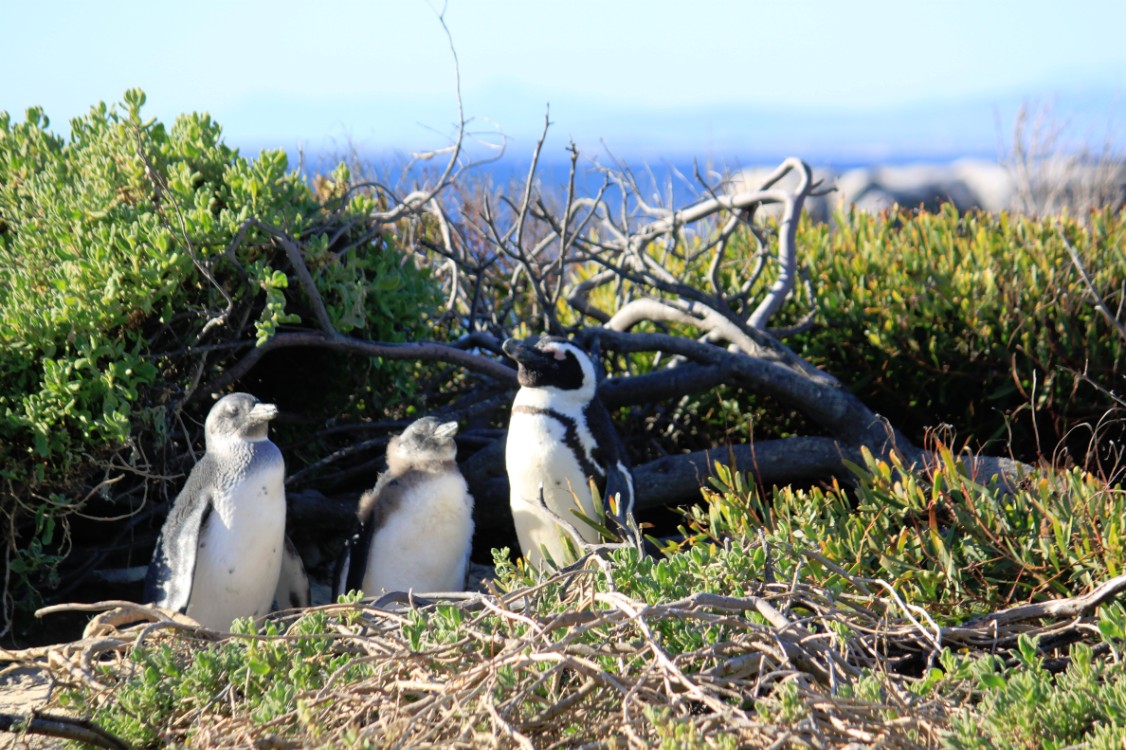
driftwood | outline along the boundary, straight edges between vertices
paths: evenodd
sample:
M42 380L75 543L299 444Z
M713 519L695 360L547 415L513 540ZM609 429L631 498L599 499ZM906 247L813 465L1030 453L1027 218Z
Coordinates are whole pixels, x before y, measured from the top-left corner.
M644 204L630 174L609 172L606 180L622 187L640 218L615 215L601 191L593 197L576 197L570 188L563 208L553 213L533 188L535 161L520 199L502 200L506 214L486 200L479 215L450 216L434 199L416 207L440 219L442 243L422 242L417 252L443 262L450 314L471 333L452 343L386 344L340 336L326 314L316 314L317 331L278 333L263 346L251 349L201 390L217 392L250 373L266 352L288 347L315 347L367 356L446 363L473 375L475 389L437 409L442 417L470 421L459 442L471 440L483 414L491 422L470 451L463 448L462 469L478 502L478 528L499 528L507 525L507 484L503 463L503 415L514 388L514 370L499 351L504 337L518 322L516 301L530 305L544 332L569 336L604 357L649 354L658 365L645 374L617 373L600 385L600 396L610 409L670 403L725 385L768 396L801 412L820 429L820 434L734 445L720 444L706 450L665 456L635 467L640 510L694 501L715 460L730 462L764 486L794 482L813 482L844 474L846 462L861 463L864 450L883 458L894 450L907 465L923 472L936 459L897 430L892 421L872 411L835 378L795 356L768 325L785 302L800 291L795 228L805 198L816 191L808 165L789 158L755 190L727 195L701 179L709 197L689 207L665 210ZM747 277L724 283L720 270L736 231L746 232L760 244L756 264ZM995 477L1009 487L1019 478L1023 465L1001 457L965 456L967 471L983 481ZM325 310L296 246L284 234L271 230L287 249L295 276L315 311ZM769 253L754 216L756 209L773 204L782 206L777 254ZM333 461L350 458L345 451L318 464L318 471L299 470L289 483L292 490L318 489L333 472ZM670 258L709 266L708 289L700 289L668 270ZM699 337L634 329L643 323L660 329L670 325L694 328ZM594 325L563 326L557 312L566 307ZM615 288L614 309L601 309L592 302L597 292ZM765 287L757 282L771 264L777 267L774 281ZM519 293L489 293L501 281ZM311 521L316 513L306 516L300 503L294 513ZM579 268L589 269L585 278L572 280Z

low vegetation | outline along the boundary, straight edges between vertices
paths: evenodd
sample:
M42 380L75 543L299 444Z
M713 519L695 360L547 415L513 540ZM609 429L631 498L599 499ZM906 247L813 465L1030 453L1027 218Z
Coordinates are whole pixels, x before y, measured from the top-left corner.
M1080 474L1035 471L1017 499L972 481L952 459L928 485L894 479L896 466L874 461L856 472L862 488L851 513L843 493L778 490L770 501L720 465L706 504L684 515L684 540L660 559L612 544L553 575L532 574L498 550L491 592L446 602L374 606L350 599L254 625L246 621L227 637L177 625L154 613L153 622L117 631L94 620L85 639L54 651L54 670L67 686L60 704L131 744L145 746L271 743L316 746L569 747L595 740L607 747L721 747L868 744L907 747L1119 746L1126 737L1122 699L1126 685L1118 655L1126 630L1126 610L1108 594L1065 613L1009 606L1028 599L1060 601L1053 591L1106 579L1116 561L1082 551L1106 543L1094 532L1103 518L1120 516L1126 493ZM949 506L971 504L981 516L953 518ZM1034 572L1022 590L1018 586L1022 569Z

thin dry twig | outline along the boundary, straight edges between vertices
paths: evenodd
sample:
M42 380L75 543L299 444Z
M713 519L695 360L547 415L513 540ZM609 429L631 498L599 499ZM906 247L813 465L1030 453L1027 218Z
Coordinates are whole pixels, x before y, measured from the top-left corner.
M935 697L923 698L907 689L913 677L899 669L913 654L923 658L939 645L976 656L1014 647L1019 634L1039 636L1044 644L1099 636L1088 618L1095 607L1126 590L1126 575L1112 579L1088 593L1061 600L1013 607L960 625L938 628L923 611L907 606L887 582L855 578L837 568L843 586L831 590L799 581L759 583L754 595L726 596L700 592L672 601L646 604L612 588L612 571L596 552L534 585L504 593L435 597L391 596L370 605L337 604L276 616L281 636L217 634L170 620L166 613L121 602L51 608L117 612L116 619L103 619L78 642L2 655L7 659L44 670L60 681L80 686L97 701L112 701L119 684L132 672L129 654L138 644L155 639L184 654L240 639L262 641L328 639L332 653L351 656L316 692L298 696L319 731L355 730L386 743L456 747L545 747L583 737L604 742L614 738L632 748L650 747L658 740L653 711L663 712L706 736L725 734L746 745L878 743L909 747L934 744L957 704ZM212 743L255 742L266 731L281 730L292 718L257 728L234 700L209 730ZM456 633L412 648L408 632L440 608L459 608L463 613ZM796 689L806 718L797 722L768 721L750 705L771 701L778 687ZM886 684L887 702L846 698L839 690L864 675L878 676ZM718 639L691 649L672 650L664 641L673 626L709 629ZM330 623L324 633L291 636L293 625L311 612L322 612ZM198 728L199 713L174 717L161 734L170 741ZM147 617L147 622L128 625L126 615Z

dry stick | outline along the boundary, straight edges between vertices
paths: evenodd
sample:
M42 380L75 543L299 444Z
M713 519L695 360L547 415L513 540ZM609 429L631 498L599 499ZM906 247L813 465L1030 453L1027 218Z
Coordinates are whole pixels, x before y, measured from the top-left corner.
M636 623L643 636L650 651L661 666L666 679L671 676L684 687L690 697L706 705L718 714L725 716L730 713L731 707L709 695L697 684L691 680L669 657L659 645L643 615L651 608L642 604L639 608L631 599L619 594L608 592L595 594L596 600L623 611L630 620Z
M556 270L557 278L555 288L551 301L553 308L561 297L565 278L564 272L570 245L574 241L572 237L568 237L567 231L570 223L574 199L575 177L579 152L573 141L569 144L570 162L567 187L565 197L562 226L556 231L559 239L558 261ZM576 235L582 232L581 225L574 234Z
M1103 298L1098 292L1080 259L1077 251L1067 238L1062 226L1057 227L1058 233L1066 249L1075 268L1092 298L1095 306L1117 332L1120 338L1126 341L1126 325L1119 321L1111 311Z
M90 721L56 714L36 713L24 715L0 713L0 731L35 734L70 740L113 750L131 750L131 746L112 734Z
M546 245L534 249L531 253L525 252L523 238L526 221L532 206L533 181L550 124L549 113L545 113L543 129L534 149L519 207L514 206L517 213L516 221L509 234L514 239L517 250L514 256L529 278L533 290L542 309L546 329L551 330L558 327L553 303L546 295L541 283L543 276L537 273L532 264Z
M426 191L416 191L408 195L394 208L386 212L375 214L374 218L383 223L391 223L424 206L432 200L452 182L452 177L463 147L466 125L461 88L459 58L443 14L438 14L438 20L446 36L454 66L455 92L458 114L458 130L456 140L450 150L450 155L443 172L439 177L434 188Z
M1126 589L1126 574L1122 574L1104 582L1086 594L1045 602L1021 605L997 612L977 617L950 630L957 631L974 628L979 629L992 628L1010 623L1049 617L1059 618L1080 616L1086 614L1104 602L1116 597Z
M329 337L335 337L339 335L329 316L320 293L297 244L285 233L278 229L254 219L248 219L244 224L258 228L270 235L282 246L286 253L302 287L305 291L313 308L314 315L321 330Z
M620 308L605 324L605 328L618 331L626 331L643 322L665 322L691 325L706 332L715 334L738 347L744 354L770 359L779 359L775 351L762 347L736 324L710 306L676 300L660 300L652 298L642 298L633 300Z
M263 356L273 350L290 347L316 347L374 357L397 360L402 359L447 362L490 377L505 385L516 386L516 371L492 359L446 345L432 342L405 343L376 342L340 335L331 337L319 332L308 331L276 334L261 346L256 347L207 386L208 392L217 393L241 378L254 367Z

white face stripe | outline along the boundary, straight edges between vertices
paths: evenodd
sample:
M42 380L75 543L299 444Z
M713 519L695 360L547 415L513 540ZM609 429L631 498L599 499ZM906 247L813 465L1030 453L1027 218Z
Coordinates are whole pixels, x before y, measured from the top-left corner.
M568 342L557 342L553 341L544 345L540 350L551 354L557 359L561 360L565 358L566 351L572 353L578 362L583 374L583 382L581 388L569 391L565 391L550 386L538 390L550 390L559 393L565 393L582 394L583 400L588 401L594 396L597 386L597 375L592 361L589 355L580 348Z

